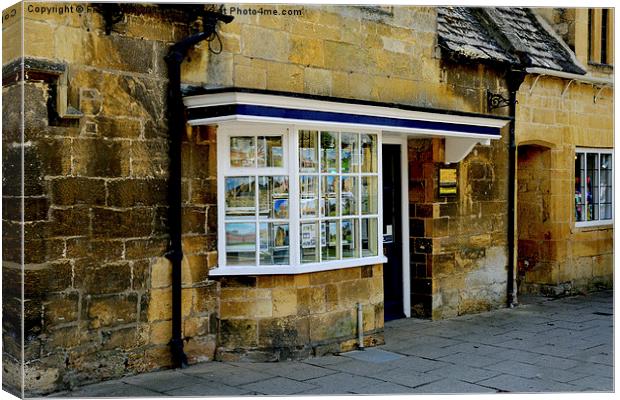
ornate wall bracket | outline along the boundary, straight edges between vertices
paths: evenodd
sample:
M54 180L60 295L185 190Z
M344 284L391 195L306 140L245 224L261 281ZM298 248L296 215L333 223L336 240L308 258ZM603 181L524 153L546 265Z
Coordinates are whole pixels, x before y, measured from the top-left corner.
M487 106L488 112L498 108L506 107L510 105L510 100L504 97L501 94L497 94L487 90Z

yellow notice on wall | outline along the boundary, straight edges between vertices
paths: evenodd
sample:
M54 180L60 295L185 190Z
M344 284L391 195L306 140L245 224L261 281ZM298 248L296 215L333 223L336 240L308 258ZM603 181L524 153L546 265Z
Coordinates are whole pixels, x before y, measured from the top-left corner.
M440 168L439 173L439 195L442 196L457 195L457 170L454 168Z

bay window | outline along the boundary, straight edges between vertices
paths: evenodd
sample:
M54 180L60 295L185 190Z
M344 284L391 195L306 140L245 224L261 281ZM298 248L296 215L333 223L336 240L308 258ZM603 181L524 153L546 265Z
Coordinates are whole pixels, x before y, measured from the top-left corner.
M575 155L575 218L576 226L588 226L611 223L613 218L613 180L612 157L612 150L600 149L583 149L577 148Z
M225 125L218 129L218 202L219 264L217 273L228 274L296 273L382 263L384 258L380 251L380 216L379 177L380 137L377 132L358 132L347 130L286 127L279 125L238 123Z

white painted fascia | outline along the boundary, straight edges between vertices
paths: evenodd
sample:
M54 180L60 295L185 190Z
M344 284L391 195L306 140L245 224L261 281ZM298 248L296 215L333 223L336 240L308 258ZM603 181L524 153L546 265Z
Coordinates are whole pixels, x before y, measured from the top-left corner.
M358 104L351 104L321 100L265 94L234 92L224 92L184 97L183 101L187 108L194 108L238 104L243 104L286 108L304 110L342 113L367 116L397 118L433 122L500 128L506 126L509 121L502 119L436 113L420 111L406 110L396 108Z

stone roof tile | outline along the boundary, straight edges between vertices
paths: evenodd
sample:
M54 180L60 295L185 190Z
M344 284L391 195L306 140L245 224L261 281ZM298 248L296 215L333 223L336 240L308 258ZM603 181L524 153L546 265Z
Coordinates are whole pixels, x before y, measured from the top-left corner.
M540 22L531 10L524 8L478 8L456 7L438 7L438 42L440 47L448 52L451 57L476 61L487 61L525 67L540 67L573 73L584 74L585 70L578 64L570 50L562 41Z

